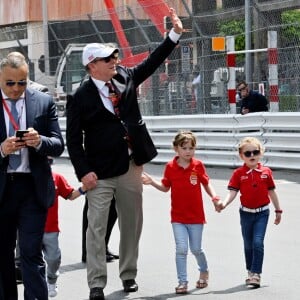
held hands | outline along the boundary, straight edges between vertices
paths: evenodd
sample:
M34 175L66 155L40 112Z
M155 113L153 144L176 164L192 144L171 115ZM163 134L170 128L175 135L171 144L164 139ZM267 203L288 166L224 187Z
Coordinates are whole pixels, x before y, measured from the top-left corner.
M153 180L151 176L145 172L143 172L141 177L142 181L143 184L148 185L152 184Z
M214 201L213 199L213 202L215 209L216 212L220 213L225 207L224 203L219 199L220 200L216 200Z
M170 17L174 30L177 34L181 34L183 31L183 27L182 23L177 14L174 8L170 8L169 13L170 13Z
M98 178L96 174L94 172L90 172L81 178L81 182L82 182L85 188L85 190L90 190L96 187Z

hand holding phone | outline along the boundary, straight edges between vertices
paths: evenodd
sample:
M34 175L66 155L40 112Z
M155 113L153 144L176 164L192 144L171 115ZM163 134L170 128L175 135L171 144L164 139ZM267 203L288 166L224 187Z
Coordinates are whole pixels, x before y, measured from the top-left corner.
M24 135L24 134L29 132L29 130L17 130L15 135L17 135L15 136L21 139L18 141L22 141L22 139Z

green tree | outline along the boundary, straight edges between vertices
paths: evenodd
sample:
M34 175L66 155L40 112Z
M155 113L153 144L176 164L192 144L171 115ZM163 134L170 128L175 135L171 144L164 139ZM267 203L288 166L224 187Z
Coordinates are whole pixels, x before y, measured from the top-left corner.
M220 35L228 36L230 35L235 36L235 49L236 51L245 49L245 37L244 33L245 27L245 21L241 19L233 19L235 20L225 21L219 21L217 25L218 30L220 33Z
M285 38L286 39L290 42L294 40L295 41L299 40L300 36L300 10L289 10L291 11L286 11L281 14L282 25L283 24L284 25L283 30L283 34Z

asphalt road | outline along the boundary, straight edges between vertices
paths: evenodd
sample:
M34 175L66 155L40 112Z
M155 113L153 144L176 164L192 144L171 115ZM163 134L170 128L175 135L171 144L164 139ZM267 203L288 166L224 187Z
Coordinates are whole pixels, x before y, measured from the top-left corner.
M273 225L275 214L271 214L265 241L265 255L261 289L248 289L244 284L246 273L244 265L244 261L238 211L239 203L238 198L225 210L219 214L215 212L208 196L204 196L206 216L208 221L203 234L203 244L208 260L210 272L209 286L201 290L195 288L195 283L198 278L198 273L194 257L189 253L188 262L189 294L182 296L174 294L177 283L175 264L175 247L170 222L170 193L162 193L149 186L144 186L144 224L142 236L140 243L140 252L137 281L140 289L135 293L125 294L122 289L121 281L118 276L118 260L108 264L108 284L104 291L107 300L133 299L137 300L195 299L229 299L300 300L298 288L298 276L300 268L300 247L299 236L300 220L299 216L300 208L299 194L300 180L299 172L283 170L274 170L275 181L283 212L281 225ZM55 300L88 300L89 290L87 285L85 264L81 263L81 234L82 212L84 196L72 202L60 199L60 244L62 252L61 274L58 281L59 292ZM223 199L227 192L226 187L232 168L206 168L217 192ZM70 183L76 187L80 186L69 161L65 159L57 159L52 167L54 171L64 174ZM149 164L145 166L145 171L160 179L164 166ZM114 252L118 252L118 227L115 225L109 246ZM19 285L19 299L23 299L23 286Z

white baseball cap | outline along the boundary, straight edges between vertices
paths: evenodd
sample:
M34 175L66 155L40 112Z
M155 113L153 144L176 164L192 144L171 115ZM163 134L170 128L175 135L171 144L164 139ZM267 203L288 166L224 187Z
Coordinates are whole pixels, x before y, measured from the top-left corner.
M90 43L85 46L83 50L82 57L82 62L84 66L85 66L97 58L103 58L108 57L113 53L117 51L119 53L119 49L114 46L114 45L110 43L104 44L106 43Z

